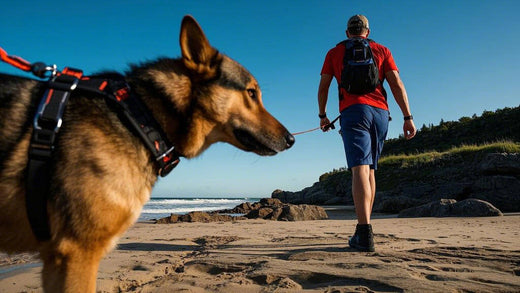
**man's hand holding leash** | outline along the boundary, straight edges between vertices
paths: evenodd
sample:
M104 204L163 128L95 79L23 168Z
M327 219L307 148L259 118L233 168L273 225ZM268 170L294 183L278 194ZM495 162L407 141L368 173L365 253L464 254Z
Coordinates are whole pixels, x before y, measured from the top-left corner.
M326 115L327 114L319 114L320 122L320 127L324 133L330 130L331 129L335 129L334 123L341 117L339 116L336 118L335 118L331 123Z
M327 132L331 127L330 126L330 122L326 114L319 114L320 122L320 127L323 132ZM333 128L334 128L333 124L332 127Z

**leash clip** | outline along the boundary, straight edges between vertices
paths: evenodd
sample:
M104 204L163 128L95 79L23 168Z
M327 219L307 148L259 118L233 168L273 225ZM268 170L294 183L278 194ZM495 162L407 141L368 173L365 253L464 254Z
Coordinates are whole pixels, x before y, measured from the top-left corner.
M52 78L56 76L58 71L57 70L57 65L55 64L51 65L47 65L42 62L37 62L31 65L31 72L36 76L42 78L46 78L48 73L50 72L50 76L47 77Z

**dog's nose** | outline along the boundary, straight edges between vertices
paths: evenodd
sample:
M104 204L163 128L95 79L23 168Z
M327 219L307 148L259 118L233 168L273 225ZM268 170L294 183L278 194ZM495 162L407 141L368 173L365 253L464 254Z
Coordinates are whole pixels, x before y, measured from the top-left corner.
M295 141L295 139L293 135L289 133L287 133L285 137L286 143L287 143L286 145L286 149L288 149L294 145Z

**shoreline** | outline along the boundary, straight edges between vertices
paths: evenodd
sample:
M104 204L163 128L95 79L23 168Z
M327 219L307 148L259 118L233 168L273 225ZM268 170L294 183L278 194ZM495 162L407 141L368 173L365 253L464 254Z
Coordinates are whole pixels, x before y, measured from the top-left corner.
M326 206L327 212L331 211L330 219L300 222L291 222L260 220L245 220L233 222L159 224L148 222L135 223L121 238L116 248L101 261L97 284L97 292L275 292L332 292L388 291L439 292L468 290L482 292L505 292L518 290L520 286L520 213L511 213L501 217L471 218L398 218L391 216L373 218L376 247L376 253L364 253L351 250L347 243L355 228L356 221L351 219L353 209L348 206ZM8 264L6 254L0 254L0 292L42 292L40 279L41 263L30 259L30 254L10 256L12 264Z

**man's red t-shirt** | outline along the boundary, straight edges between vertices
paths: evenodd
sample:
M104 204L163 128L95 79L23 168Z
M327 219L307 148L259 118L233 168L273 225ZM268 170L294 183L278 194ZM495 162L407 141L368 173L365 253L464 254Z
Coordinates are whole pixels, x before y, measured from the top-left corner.
M349 94L344 88L338 87L343 97L339 101L340 112L351 105L358 104L365 104L386 110L388 110L388 105L386 100L382 93L382 85L379 85L376 90L370 93L362 95ZM343 42L329 50L326 56L321 72L321 74L326 74L334 76L339 86L343 64L343 60L346 48ZM379 71L379 79L383 80L386 72L394 70L398 70L391 53L389 49L375 42L370 42L370 46Z

